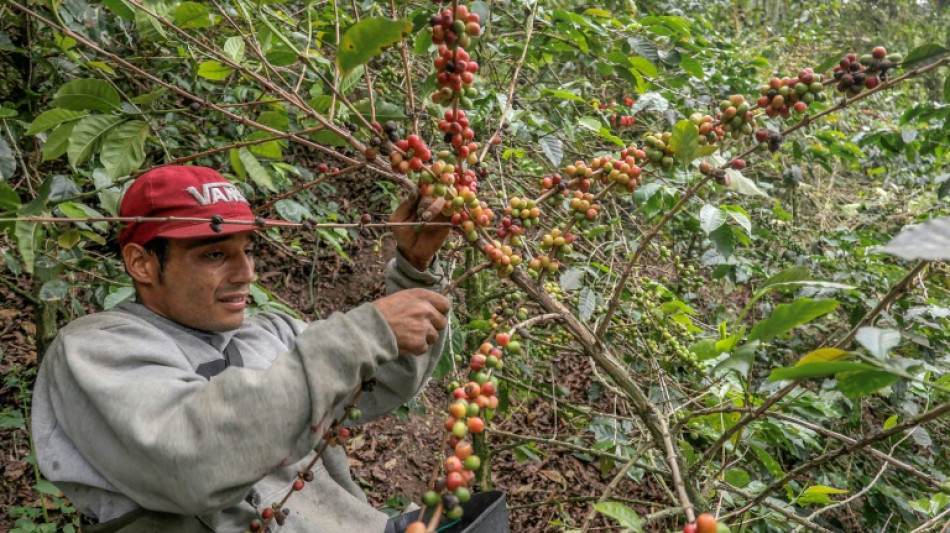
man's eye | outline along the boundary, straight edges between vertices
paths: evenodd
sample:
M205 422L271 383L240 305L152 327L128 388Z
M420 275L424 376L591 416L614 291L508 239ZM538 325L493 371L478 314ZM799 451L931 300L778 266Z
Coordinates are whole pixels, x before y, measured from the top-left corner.
M211 260L215 260L223 258L224 254L222 252L218 251L212 251L204 254L204 258Z

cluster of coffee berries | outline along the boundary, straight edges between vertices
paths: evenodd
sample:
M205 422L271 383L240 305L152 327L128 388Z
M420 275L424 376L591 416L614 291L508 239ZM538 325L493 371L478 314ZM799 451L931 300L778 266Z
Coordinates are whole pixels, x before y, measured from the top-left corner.
M633 126L635 122L635 117L627 115L610 114L608 118L612 127L616 128L620 128L629 127Z
M699 135L699 140L700 144L714 144L720 141L725 136L725 131L722 124L717 124L714 118L709 115L703 115L699 113L692 113L689 118L690 122L696 127Z
M518 291L512 291L503 295L499 304L492 317L493 322L503 319L516 319L520 321L527 320L529 313L528 309L524 307L519 307L519 305L525 298L525 293ZM473 370L480 370L480 368L475 369L473 365ZM473 364L476 356L473 356Z
M458 225L461 232L469 242L475 242L479 239L478 227L484 228L489 226L494 217L493 211L483 202L479 202L472 191L465 192L473 197L473 201L479 204L474 207L469 207L467 212L463 211L458 213L453 214L451 219L452 223Z
M561 265L559 260L555 259L548 255L539 255L528 262L528 266L532 274L536 275L544 271L551 273L554 273L558 271ZM557 299L563 299L563 296L551 294Z
M595 198L593 194L579 191L575 191L568 204L568 205L576 224L583 225L595 219L601 210L601 206L595 202Z
M496 270L499 276L503 278L509 276L522 261L521 255L515 252L512 247L504 244L496 240L491 243L485 243L481 249Z
M839 92L846 92L857 95L865 89L875 89L882 81L886 81L889 71L895 67L902 57L898 54L889 55L884 47L878 46L873 49L871 54L864 55L859 58L855 53L850 53L844 56L834 70L834 78L838 81L837 88Z
M472 445L466 438L469 433L478 435L485 430L485 420L490 420L498 406L498 378L491 376L491 372L502 369L502 343L510 345L510 337L506 334L497 334L496 338L497 346L487 342L481 345L479 349L470 359L469 381L463 385L456 381L449 385L452 398L444 428L450 435L447 443L452 452L443 463L443 476L438 479L423 496L424 506L434 508L441 506L445 516L450 519L460 518L464 513L461 505L471 498L471 485L476 472L481 467L481 460L474 452ZM418 520L407 527L406 532L427 532L425 523Z
M675 151L668 145L673 133L667 132L659 133L649 132L642 138L643 146L643 150L649 160L658 165L665 170L669 169L673 166Z
M337 167L330 167L325 163L321 163L317 165L317 170L319 174L336 173L341 170Z
M505 209L505 214L514 219L520 220L522 227L529 228L539 223L540 210L534 199L514 197L509 200L509 204Z
M569 254L573 251L572 244L576 237L570 233L564 233L556 228L543 236L540 243L540 248L551 256L563 256Z
M718 116L722 129L724 133L732 133L732 137L736 139L743 135L748 135L752 133L756 125L756 121L755 114L743 95L736 94L728 96L729 98L720 102L719 106L720 112Z
M443 9L440 13L431 17L430 24L432 31L432 41L436 44L445 44L451 47L457 46L468 47L471 43L471 37L476 37L480 35L481 31L479 15L473 12L469 12L466 6L459 4L454 14L450 8Z
M823 74L817 74L810 68L803 68L796 77L771 78L768 84L764 85L760 88L760 95L757 101L758 106L764 109L769 118L779 116L790 119L792 113L804 113L812 102L826 100L823 82L824 78Z
M262 510L261 514L261 518L266 521L272 520L277 523L278 526L282 526L290 512L289 508L281 508L276 502L272 507L268 507ZM260 520L254 519L249 526L249 531L253 533L263 530L263 524Z
M600 175L602 183L606 185L615 183L621 186L625 191L633 193L642 182L641 169L638 165L637 157L625 149L626 154L621 154L622 159L614 160L608 156L603 156L598 158L594 158L591 163L591 168L595 170L603 169ZM637 150L641 155L642 153L645 159L645 155L642 151Z
M542 287L544 291L556 300L560 301L564 299L564 295L563 288L556 282L545 282Z
M724 523L717 522L714 516L708 513L703 513L696 517L696 521L688 524L683 528L683 533L730 533L730 528Z
M423 169L424 165L432 159L432 154L425 142L416 134L412 134L406 139L396 140L395 145L398 150L390 153L390 163L393 171L402 174L408 174L410 171L417 172Z
M568 188L568 184L564 182L563 178L558 172L552 175L544 177L539 180L539 185L541 189L541 193L550 204L557 205L561 203L561 197L565 197L569 195Z
M783 136L780 132L772 131L765 129L758 129L755 133L756 140L760 143L760 147L763 146L768 148L773 153L779 149L783 140Z
M583 192L587 192L592 184L590 179L593 173L593 169L588 166L586 162L579 160L574 163L570 164L565 167L565 173L569 180L569 187L573 189L578 189Z
M467 164L474 165L477 161L477 154L478 144L473 141L475 131L470 128L470 122L463 110L457 110L450 109L445 112L443 119L439 121L438 126L439 130L444 134L443 141L456 149L456 155L461 159L466 160Z
M478 94L473 84L480 65L472 59L465 48L469 46L472 37L480 34L479 16L475 13L470 13L464 5L458 5L454 13L451 8L444 9L438 14L433 16L430 21L433 33L433 42L439 45L438 54L434 61L437 74L436 79L440 89L433 94L432 99L435 104L449 104L454 98L459 97L458 104L465 108L472 108L470 98Z

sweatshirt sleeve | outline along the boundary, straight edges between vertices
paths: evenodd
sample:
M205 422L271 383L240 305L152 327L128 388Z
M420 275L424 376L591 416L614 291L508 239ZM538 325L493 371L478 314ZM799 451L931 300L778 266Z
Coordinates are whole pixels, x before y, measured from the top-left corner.
M372 393L363 393L357 403L363 414L359 423L369 422L390 412L411 399L420 391L435 368L443 351L447 330L443 330L428 352L419 356L405 355L379 367L376 375L377 385ZM388 263L386 275L386 293L390 294L410 288L425 288L439 293L445 285L445 277L440 263L437 257L426 271L418 271L397 251L397 256Z
M114 319L94 328L65 328L46 360L46 389L56 421L87 462L118 491L147 509L194 516L207 513L239 502L253 484L266 475L309 454L331 421L334 408L346 400L359 384L398 357L395 340L386 322L370 303L343 314L338 313L311 325L299 334L293 348L280 354L267 370L232 368L208 382L195 374L176 346L163 333L131 319Z

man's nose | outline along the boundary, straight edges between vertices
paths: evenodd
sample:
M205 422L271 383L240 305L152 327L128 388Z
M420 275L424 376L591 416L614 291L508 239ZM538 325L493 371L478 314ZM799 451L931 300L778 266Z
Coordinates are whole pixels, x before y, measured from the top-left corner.
M254 281L255 275L255 265L253 257L243 251L235 258L232 272L231 281L237 283L244 283L248 284Z

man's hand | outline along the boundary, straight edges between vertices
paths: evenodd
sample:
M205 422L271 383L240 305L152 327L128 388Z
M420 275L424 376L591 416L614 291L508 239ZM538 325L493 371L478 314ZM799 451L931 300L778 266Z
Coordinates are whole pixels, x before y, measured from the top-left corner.
M449 235L451 229L448 225L415 227L411 226L393 226L392 230L397 242L398 249L409 262L419 271L425 271L431 263L434 256ZM390 217L390 222L411 222L420 221L445 222L448 220L440 213L445 203L444 198L422 198L415 192L397 208Z
M390 327L395 337L400 355L408 354L423 355L438 338L438 332L446 328L448 320L447 316L450 306L448 299L441 295L426 289L417 288L404 290L377 300L372 303L382 315Z

